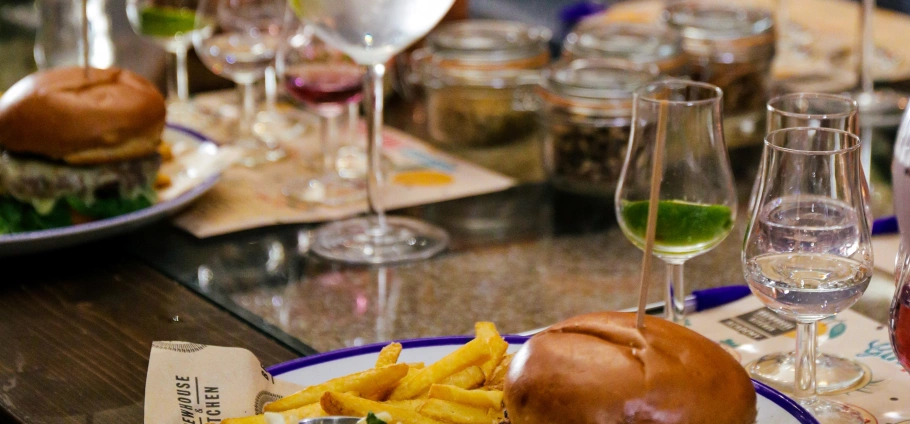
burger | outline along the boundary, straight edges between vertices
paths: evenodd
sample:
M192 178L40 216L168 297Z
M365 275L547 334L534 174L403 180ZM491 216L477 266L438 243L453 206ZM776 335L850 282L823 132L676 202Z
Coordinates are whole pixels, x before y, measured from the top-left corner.
M582 315L562 322L532 337L513 357L504 385L504 402L511 424L549 424L562 423L585 424L641 423L656 424L684 423L691 424L753 424L757 415L755 389L743 367L719 345L691 330L660 318L646 317L643 330L636 329L635 314L609 312Z
M165 121L166 108L163 97L151 83L135 73L122 69L91 69L86 76L84 68L68 67L34 73L19 81L0 97L0 234L38 230L120 215L150 206L157 200L153 187L161 161L158 150Z

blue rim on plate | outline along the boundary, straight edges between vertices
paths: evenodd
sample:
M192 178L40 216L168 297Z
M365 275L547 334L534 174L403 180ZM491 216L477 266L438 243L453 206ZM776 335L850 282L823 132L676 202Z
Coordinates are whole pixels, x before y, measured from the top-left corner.
M347 348L295 359L268 367L265 369L274 376L279 376L286 373L311 366L341 359L373 353L377 353L390 342L383 342L367 345ZM795 401L772 388L760 382L752 380L756 393L780 407L802 423L813 424L818 424L817 420L806 410ZM411 339L398 341L404 349L452 345L462 345L475 338L471 336L446 336L440 337ZM527 336L507 336L503 338L510 344L523 344L531 337Z
M65 247L114 235L148 224L180 210L212 188L221 175L213 175L191 189L174 198L131 213L105 219L63 227L4 235L0 235L0 256L29 253ZM216 144L213 140L194 130L179 125L167 124L167 128L179 132L200 142Z

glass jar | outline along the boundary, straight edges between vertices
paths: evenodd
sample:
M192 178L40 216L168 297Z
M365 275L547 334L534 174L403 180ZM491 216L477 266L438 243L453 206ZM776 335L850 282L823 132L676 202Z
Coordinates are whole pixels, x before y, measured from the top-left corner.
M657 79L661 73L655 64L637 64L622 60L597 58L562 61L550 67L545 73L537 92L540 103L540 115L542 129L544 165L552 186L559 190L595 196L610 196L614 194L625 156L631 131L634 90Z
M693 80L705 82L718 86L723 90L723 108L727 146L733 146L760 141L764 134L763 122L765 105L770 91L770 71L775 52L775 37L773 16L767 11L729 6L682 2L671 5L664 11L663 18L670 26L679 30L682 37L682 47L689 60L690 76Z
M628 23L605 22L598 20L589 20L581 23L566 37L562 51L562 58L569 60L580 58L611 58L641 64L656 64L663 75L678 77L688 77L687 59L682 49L681 37L678 31L664 26Z
M546 28L529 26L519 22L474 20L447 24L428 36L426 48L415 53L414 60L420 74L426 108L428 132L435 143L452 147L472 147L505 144L532 134L535 128L532 87L538 83L540 70L550 62L548 43L552 33Z

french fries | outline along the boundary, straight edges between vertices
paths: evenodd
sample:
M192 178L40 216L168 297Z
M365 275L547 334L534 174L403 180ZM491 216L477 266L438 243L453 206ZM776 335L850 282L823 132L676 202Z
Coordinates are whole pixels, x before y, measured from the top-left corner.
M486 379L480 366L471 366L443 380L441 384L454 386L466 389L472 389L480 387L485 384Z
M407 378L397 387L393 390L389 397L390 400L412 399L420 395L432 385L470 366L481 364L490 358L490 348L484 339L476 338L452 353L421 370L412 377Z
M436 419L443 422L461 424L490 424L496 418L496 414L490 414L487 409L483 409L475 407L437 399L428 399L418 410L419 413Z
M490 322L479 322L474 325L477 339L483 339L490 350L491 357L481 365L485 378L489 379L495 368L500 362L508 347L508 343L504 341L497 331L494 324Z
M440 424L438 421L420 414L416 411L387 403L383 403L335 392L325 392L321 398L320 404L325 411L331 414L337 415L356 416L365 416L371 412L375 413L386 412L392 416L392 422L398 422L410 424Z
M398 355L401 355L401 343L388 343L379 353L379 358L376 358L376 368L380 368L398 362Z
M271 424L282 421L286 424L296 424L300 419L330 415L365 416L369 413L388 413L392 418L392 424L490 424L504 416L502 385L511 357L505 353L508 347L492 323L477 323L474 339L432 364L399 362L402 344L390 343L379 352L374 368L330 380L304 389L266 405L264 414L224 420L226 424Z
M265 406L265 412L278 412L299 407L318 402L323 393L330 391L343 392L355 391L362 393L373 393L382 391L390 387L407 374L409 367L405 364L396 364L386 367L373 369L337 378L316 386L312 386L293 394L280 399Z
M430 389L428 394L428 398L448 401L464 405L467 405L485 409L498 409L502 407L503 392L498 390L466 390L455 386L451 386L434 384Z

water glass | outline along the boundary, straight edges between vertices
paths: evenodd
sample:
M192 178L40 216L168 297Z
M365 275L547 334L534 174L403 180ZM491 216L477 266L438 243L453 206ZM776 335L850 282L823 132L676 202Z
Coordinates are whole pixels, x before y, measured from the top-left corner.
M864 423L862 415L847 405L818 398L816 374L817 322L850 307L862 296L872 275L872 253L870 229L865 215L864 176L860 161L860 139L855 135L844 131L822 128L797 127L774 131L767 136L759 186L742 253L743 273L753 292L768 308L797 323L797 345L793 397L823 423Z

